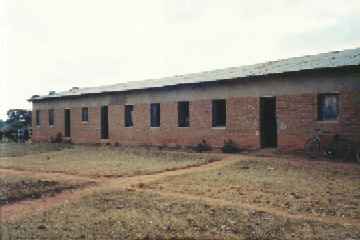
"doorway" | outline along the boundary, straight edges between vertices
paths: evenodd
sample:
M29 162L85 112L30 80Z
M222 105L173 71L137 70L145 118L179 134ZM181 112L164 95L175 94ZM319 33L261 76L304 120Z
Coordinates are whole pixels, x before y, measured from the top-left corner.
M277 147L277 131L276 110L276 98L274 97L261 97L260 100L260 121L261 143L261 147L264 148L273 148Z
M109 137L109 131L108 114L108 106L102 106L101 109L101 122L100 120L101 128L101 139L108 139Z
M65 133L65 137L71 137L71 114L70 109L65 109L64 112L64 121L65 125L64 127Z

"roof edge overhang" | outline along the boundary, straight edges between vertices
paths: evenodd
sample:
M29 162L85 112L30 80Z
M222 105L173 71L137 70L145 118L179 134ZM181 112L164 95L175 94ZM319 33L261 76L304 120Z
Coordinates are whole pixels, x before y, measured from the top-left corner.
M235 78L223 79L212 80L194 83L182 83L165 85L158 87L148 87L142 88L132 89L121 91L105 91L93 93L72 94L68 94L63 96L45 96L38 99L27 99L27 101L32 102L39 102L55 100L66 99L71 99L92 96L98 96L110 94L126 93L140 91L148 91L158 89L162 89L175 87L190 86L206 84L217 84L221 82L225 82L228 83L232 81L242 80L249 79L259 79L259 77L263 77L280 76L292 74L302 73L317 72L333 70L337 71L348 70L352 70L357 69L360 73L360 65L347 65L345 66L332 67L324 68L306 69L298 71L292 71L280 73L274 73L262 75L254 75Z

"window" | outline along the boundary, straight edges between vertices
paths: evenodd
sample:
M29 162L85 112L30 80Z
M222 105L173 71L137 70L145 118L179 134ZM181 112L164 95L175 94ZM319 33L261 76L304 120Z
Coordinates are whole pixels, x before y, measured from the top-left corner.
M215 127L225 127L226 125L226 101L223 99L219 100L213 100L212 103L212 126Z
M189 127L189 102L185 102L186 101L182 102L178 102L178 127Z
M49 126L53 126L54 124L54 111L55 110L52 109L48 110L48 118Z
M151 127L160 127L160 103L152 103L150 108L151 122Z
M133 125L133 120L132 115L134 108L134 106L132 105L125 105L125 127L132 127Z
M318 120L321 121L329 121L336 120L338 119L339 111L339 95L337 94L320 94L318 97Z
M83 107L82 109L81 116L83 122L88 122L89 118L88 113L88 108L87 107Z
M39 126L40 126L40 121L41 123L40 118L40 110L36 110L36 125Z

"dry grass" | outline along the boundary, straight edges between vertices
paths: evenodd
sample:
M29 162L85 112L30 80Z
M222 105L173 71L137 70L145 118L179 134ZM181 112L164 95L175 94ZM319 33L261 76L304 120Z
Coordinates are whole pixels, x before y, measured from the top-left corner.
M39 215L27 218L13 224L3 223L3 231L9 239L124 239L237 239L263 240L270 239L274 240L287 239L325 239L329 240L348 239L357 239L360 235L359 229L346 228L338 225L322 225L312 222L291 221L273 216L260 212L252 212L242 209L209 205L200 201L193 201L162 197L156 194L126 191L118 192L102 192L84 198L79 202L61 206Z
M10 157L0 158L0 168L48 172L60 172L79 175L90 176L128 176L152 173L167 170L202 164L220 159L220 155L208 154L200 154L180 152L151 150L143 148L122 148L110 147L80 146L74 146L70 149L64 149L61 151L50 151L45 153L28 155L17 157Z
M133 189L120 190L115 183L118 179L97 178L103 184L83 195L74 202L68 202L35 215L0 224L1 239L159 239L242 239L246 240L315 239L333 240L344 239L360 239L360 229L357 225L335 224L315 218L294 218L276 211L307 216L331 216L349 219L360 219L360 165L305 161L300 158L295 160L237 155L233 155L234 162L224 161L212 168L187 169L188 174L164 176L150 180L156 182L140 182L134 185ZM70 183L62 180L86 179L74 175L99 176L126 176L153 173L170 169L202 164L223 158L222 154L201 154L161 151L137 148L93 147L76 146L60 151L46 151L42 153L0 158L0 168L7 168L29 170L34 172L16 172L28 174L33 177L12 176L0 177L0 188L9 195L9 190L16 189L25 196L28 192L26 186L30 186L30 193L40 196L49 190L52 195L58 186L65 186ZM76 175L56 174L42 174L52 179L40 178L41 174L35 172L61 172ZM245 204L262 207L255 210L247 209Z
M298 159L293 161L287 160L259 158L249 157L248 160L240 160L231 165L221 169L186 175L169 177L145 187L174 192L205 196L213 198L278 209L294 214L299 213L316 215L317 216L325 216L348 217L356 219L360 219L360 166L349 164L340 164L325 162L312 162Z
M65 144L49 144L45 143L39 144L27 144L7 143L0 143L0 158L3 157L14 157L27 155L31 154L35 154L54 151L59 151L67 148L71 148L72 146L73 145Z

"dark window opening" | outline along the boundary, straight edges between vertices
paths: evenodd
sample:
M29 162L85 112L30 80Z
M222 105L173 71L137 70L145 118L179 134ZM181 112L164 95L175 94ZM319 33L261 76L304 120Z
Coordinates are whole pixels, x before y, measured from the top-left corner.
M52 109L48 110L48 120L49 126L53 126L54 124L54 111L55 110Z
M225 127L226 125L226 100L222 99L220 100L213 100L212 103L212 126L215 127Z
M318 96L318 120L321 121L328 121L337 120L339 115L339 95L337 94L321 94L319 95Z
M83 107L82 110L81 117L83 122L88 122L89 118L88 113L88 108L87 107Z
M41 123L40 118L40 110L36 110L36 125L39 126L40 126L40 121Z
M125 105L125 127L133 127L133 119L132 115L134 108L134 106L132 105Z
M190 123L189 114L189 102L178 102L178 127L189 127Z
M160 127L160 103L152 103L150 108L151 122L151 127Z

